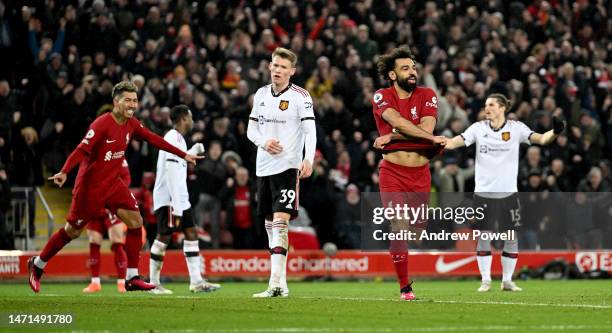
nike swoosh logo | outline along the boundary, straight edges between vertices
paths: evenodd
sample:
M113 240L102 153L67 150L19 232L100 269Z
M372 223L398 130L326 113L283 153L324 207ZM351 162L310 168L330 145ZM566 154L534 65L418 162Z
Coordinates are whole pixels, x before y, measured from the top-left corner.
M442 273L442 274L450 272L458 268L468 264L476 260L476 256L473 256L465 258L450 262L445 262L444 260L444 256L439 256L436 262L435 268L438 273Z
M117 141L115 140L106 140L106 143L111 143Z

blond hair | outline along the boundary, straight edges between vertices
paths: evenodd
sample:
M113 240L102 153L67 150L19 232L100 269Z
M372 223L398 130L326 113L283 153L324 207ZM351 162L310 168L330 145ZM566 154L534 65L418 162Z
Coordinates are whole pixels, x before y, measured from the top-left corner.
M280 57L281 58L289 60L291 63L292 67L296 67L297 61L297 56L295 53L288 49L280 47L277 47L272 54L272 59L276 56Z

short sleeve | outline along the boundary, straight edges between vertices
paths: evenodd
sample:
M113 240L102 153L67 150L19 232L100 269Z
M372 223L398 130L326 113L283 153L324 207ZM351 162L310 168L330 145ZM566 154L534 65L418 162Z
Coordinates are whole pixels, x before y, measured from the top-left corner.
M425 87L423 95L423 104L421 108L421 112L420 117L424 117L429 116L433 117L437 119L437 101L438 103L437 97L435 93L432 89L426 88Z
M393 108L394 106L392 98L389 93L381 89L381 90L376 91L372 98L373 112L376 116L382 118L382 113L388 108Z
M464 141L466 147L467 147L473 144L476 140L476 133L477 129L476 127L480 123L475 123L471 125L461 134L460 134Z
M530 136L534 133L531 129L522 122L518 121L517 122L518 128L520 141L521 143L525 143L529 144L531 143L529 140Z
M92 154L91 153L93 149L103 137L103 127L104 129L103 123L100 118L98 121L94 121L90 126L84 137L78 146L78 147L84 151L88 154Z
M298 105L299 109L298 112L299 112L299 116L302 121L310 119L314 120L315 117L314 114L313 102L311 97L308 93L303 99L303 103L299 103L302 105Z

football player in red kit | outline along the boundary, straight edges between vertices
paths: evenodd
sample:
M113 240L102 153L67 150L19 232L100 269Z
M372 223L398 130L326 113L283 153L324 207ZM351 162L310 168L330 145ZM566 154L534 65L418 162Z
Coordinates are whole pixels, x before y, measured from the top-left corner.
M83 289L83 293L94 293L102 291L100 277L101 257L100 250L104 234L108 232L108 237L111 243L111 251L113 252L115 265L117 274L117 288L120 293L125 293L125 279L127 264L127 257L124 249L125 237L125 225L113 214L107 211L107 218L89 221L86 225L90 251L87 265L91 272L91 281L89 285ZM131 178L127 162L124 158L122 165L122 170L119 177L128 187L131 182Z
M105 218L107 209L118 216L128 227L125 248L128 260L125 287L127 291L153 289L155 285L145 282L138 274L139 252L142 246L142 220L136 200L126 184L119 177L127 145L132 137L144 140L156 147L176 155L191 163L202 158L188 154L168 143L164 139L144 128L138 120L133 117L138 107L138 88L132 82L124 81L114 86L112 91L113 111L97 118L90 126L83 140L70 155L59 173L49 178L59 186L63 186L69 171L79 164L79 170L73 191L72 203L67 218L65 227L53 234L39 255L29 259L28 264L30 288L35 292L40 292L40 281L44 268L49 260L73 239L80 235L88 221Z
M432 134L436 123L437 115L437 97L432 89L417 86L417 75L415 58L407 47L395 48L379 58L377 65L379 74L385 77L391 83L390 87L376 91L372 99L373 111L378 131L380 136L375 140L374 147L382 150L383 156L379 171L379 183L382 202L384 206L402 204L417 206L428 203L431 183L431 176L429 168L429 160L443 149L439 144L446 142L443 137L437 137ZM392 240L390 244L390 251L400 286L401 298L405 300L416 300L408 276L408 246L406 241ZM392 229L406 229L408 226L406 221L393 220ZM424 229L427 221L418 221L413 227Z

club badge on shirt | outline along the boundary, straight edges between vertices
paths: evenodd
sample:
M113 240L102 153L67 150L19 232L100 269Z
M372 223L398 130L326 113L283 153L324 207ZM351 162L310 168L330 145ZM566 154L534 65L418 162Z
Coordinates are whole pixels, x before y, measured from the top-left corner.
M287 110L289 105L289 101L285 100L281 100L279 104L279 108L282 112L283 111Z
M510 132L502 132L502 140L505 141L509 141L510 139Z

